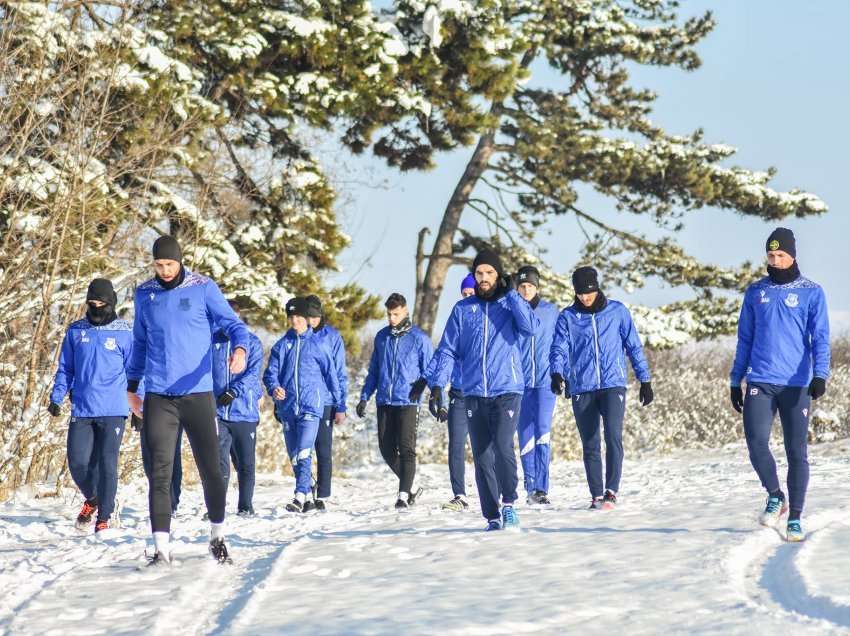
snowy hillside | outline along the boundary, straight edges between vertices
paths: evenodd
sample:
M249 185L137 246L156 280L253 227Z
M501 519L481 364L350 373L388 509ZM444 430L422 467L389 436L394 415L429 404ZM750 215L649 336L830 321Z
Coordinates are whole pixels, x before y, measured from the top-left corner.
M70 518L80 503L76 497L37 499L23 495L0 507L0 631L12 634L133 634L137 633L226 634L427 634L603 633L626 628L629 634L688 633L850 633L850 594L847 586L850 494L850 444L844 442L812 448L812 480L804 526L812 533L805 544L785 544L776 531L757 527L755 517L764 501L743 447L627 462L621 506L614 512L586 511L586 490L580 463L554 465L553 508L542 512L520 507L522 531L484 534L479 513L443 513L438 506L448 495L446 468L434 465L423 466L420 482L427 490L420 507L402 514L387 509L393 497L393 482L384 466L367 467L337 480L333 512L302 517L281 511L293 485L287 479L259 478L256 500L258 519L228 518L234 566L217 566L206 557L206 532L197 488L190 489L174 527L179 565L169 570L139 571L148 535L144 493L122 486L124 529L105 542L74 532Z

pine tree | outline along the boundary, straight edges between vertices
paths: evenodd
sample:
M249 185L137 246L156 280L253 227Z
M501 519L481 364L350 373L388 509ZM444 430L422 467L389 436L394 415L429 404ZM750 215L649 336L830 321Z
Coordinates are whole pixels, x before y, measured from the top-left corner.
M708 337L730 331L733 303L725 292L740 290L756 275L749 262L731 268L698 262L674 241L687 212L707 205L769 220L824 213L828 208L817 196L803 191L777 192L767 186L775 172L724 166L736 151L729 145L705 143L701 130L685 137L669 135L649 118L656 94L630 84L629 66L636 64L695 70L701 63L694 48L715 26L711 13L681 21L677 14L678 2L667 0L493 0L473 3L460 0L397 0L390 16L412 49L402 61L401 73L429 102L428 113L400 120L374 141L375 152L402 170L430 168L440 151L475 144L474 152L449 199L430 254L418 288L415 316L418 325L431 332L448 268L464 260L471 244L460 223L465 210L484 216L503 245L533 245L535 233L556 215L574 215L588 236L578 262L598 266L608 284L638 288L649 277L692 289L692 299L660 309L692 337ZM651 218L659 228L658 236L649 237L626 231L606 221L603 214L584 208L579 193L584 185L608 197L617 210ZM542 89L534 83L534 71L546 64L560 75L559 88Z

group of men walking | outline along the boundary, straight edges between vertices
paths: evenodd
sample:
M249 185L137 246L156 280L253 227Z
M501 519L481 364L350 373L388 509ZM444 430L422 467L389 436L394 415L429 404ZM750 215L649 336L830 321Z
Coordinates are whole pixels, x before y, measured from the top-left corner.
M481 510L490 531L519 526L515 507L519 482L514 437L517 436L527 505L549 505L550 438L557 395L572 399L593 510L616 507L623 466L622 440L628 381L626 357L640 383L639 401L645 407L654 400L649 369L630 311L601 290L596 270L581 266L572 274L575 301L562 310L541 298L540 274L532 265L505 273L499 255L483 249L474 259L471 273L460 283L462 298L454 305L436 350L427 334L411 323L405 297L394 293L385 301L388 325L378 332L356 411L363 418L373 394L377 404L379 452L399 480L395 508L402 510L415 504L423 489L416 486L416 439L422 395L429 389L428 410L440 422L447 422L451 499L442 506L446 510L462 511L470 506L465 492L465 443L469 437ZM128 412L139 430L148 483L154 565L170 564L170 522L179 501L181 436L185 431L200 475L210 524L210 552L220 563L231 559L224 541L225 500L232 461L239 475L238 515L251 516L263 346L211 279L188 270L173 236L159 237L153 247L154 277L137 287L133 326L116 316L117 297L109 280L95 279L88 288L86 317L67 328L48 411L60 416L60 405L69 394L73 407L67 445L71 476L86 499L76 521L86 528L96 514L95 532L107 529L115 504L118 455ZM789 541L804 539L800 522L808 483L807 434L811 400L824 395L829 371L829 328L823 289L799 274L795 240L790 230L779 228L767 239L768 276L747 288L738 327L738 344L731 374L732 407L741 412L752 464L769 496L760 520L774 526L789 509L768 444L773 420L778 410L789 464L790 511L786 526ZM285 508L296 513L325 508L331 492L333 426L346 418L347 380L345 349L340 333L325 323L321 300L315 296L291 298L285 307L290 329L272 347L261 383L272 400L295 476L295 495ZM317 480L312 479L312 452L317 458Z

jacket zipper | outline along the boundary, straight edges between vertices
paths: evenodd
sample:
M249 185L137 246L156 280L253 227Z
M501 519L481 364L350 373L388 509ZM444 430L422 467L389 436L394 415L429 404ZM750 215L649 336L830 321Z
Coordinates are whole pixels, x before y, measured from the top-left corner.
M231 376L229 364L230 352L230 340L228 339L226 347L226 354L225 358L226 370L226 376L227 380L226 382L227 390L231 389L230 388ZM232 401L225 409L225 419L229 421L230 419L230 412Z
M391 336L393 339L393 353L391 365L391 379L389 399L390 404L392 404L393 396L393 389L395 381L396 375L397 351L399 336Z
M299 415L300 395L300 388L298 375L300 366L300 359L301 337L296 334L296 354L294 374L294 378L296 393L295 414Z
M591 314L592 324L594 337L595 353L596 362L597 382L597 388L601 388L600 352L599 349L598 337L598 333L597 326L595 318L595 314Z
M532 369L531 388L536 388L536 336L531 336L531 359Z
M489 312L489 303L485 302L484 305L485 309L484 324L484 333L482 349L483 349L482 360L483 381L484 397L488 397L487 365L487 342L488 334Z
M511 354L510 360L511 364L511 369L513 380L516 384L517 380L517 379L515 367L513 355Z

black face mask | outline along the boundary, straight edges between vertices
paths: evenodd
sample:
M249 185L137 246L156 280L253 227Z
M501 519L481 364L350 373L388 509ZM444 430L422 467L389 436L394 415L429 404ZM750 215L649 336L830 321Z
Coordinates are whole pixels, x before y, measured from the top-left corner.
M783 269L775 268L769 265L767 267L768 276L774 284L782 285L792 282L801 276L797 261L795 260L790 267Z
M397 337L406 334L412 327L412 323L409 316L403 319L397 326L391 328L391 334Z
M87 306L86 316L89 322L94 325L99 326L108 324L117 318L113 306L108 304L98 307L88 303Z
M181 263L179 274L170 281L165 281L157 275L155 277L157 281L164 289L169 290L173 289L179 286L184 281L185 277L185 269Z
M600 290L597 294L596 298L590 307L586 307L578 298L576 298L573 305L576 310L581 313L594 314L599 312L607 306L607 299Z
M529 301L528 301L532 308L536 309L539 304L541 299L540 298L539 294L537 294Z

